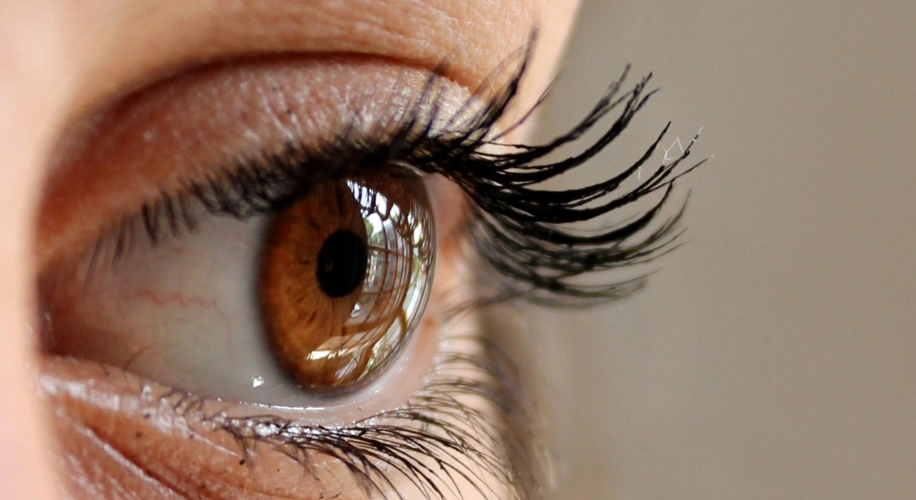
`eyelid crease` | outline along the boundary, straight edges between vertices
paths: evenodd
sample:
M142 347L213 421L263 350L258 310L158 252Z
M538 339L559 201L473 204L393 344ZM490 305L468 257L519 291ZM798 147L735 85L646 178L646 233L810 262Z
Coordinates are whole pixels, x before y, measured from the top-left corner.
M449 0L337 1L294 1L290 2L244 1L227 8L214 9L206 2L177 0L107 2L83 5L74 12L83 32L95 35L69 52L78 56L89 56L91 71L79 72L72 86L77 91L74 115L105 99L117 99L131 91L205 63L259 57L269 54L361 54L371 57L386 57L429 70L450 53L454 62L447 76L463 86L472 87L513 48L525 41L529 28L543 12L551 11L555 31L570 21L574 12L536 1L524 0L507 3L485 0L467 0L457 3ZM544 52L556 52L560 46L546 47ZM495 32L501 33L499 37L488 36ZM92 78L100 74L107 76L101 79Z

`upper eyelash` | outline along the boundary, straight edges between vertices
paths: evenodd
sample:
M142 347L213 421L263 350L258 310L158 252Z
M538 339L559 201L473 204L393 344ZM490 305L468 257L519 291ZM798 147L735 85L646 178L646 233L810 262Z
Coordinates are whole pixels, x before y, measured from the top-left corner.
M578 285L574 279L583 274L645 263L673 249L673 243L682 232L678 227L687 202L648 234L640 235L655 222L669 198L676 180L704 163L704 159L679 172L677 168L689 155L698 137L694 136L678 157L657 167L648 178L633 189L597 206L590 205L614 193L646 164L670 128L670 121L641 157L619 174L597 183L574 189L554 191L534 187L582 165L618 137L655 91L645 92L651 74L642 79L633 89L617 97L629 71L628 65L622 76L614 82L588 114L568 132L545 144L536 146L504 144L498 141L504 133L493 137L487 129L481 133L469 133L459 139L471 138L467 156L438 163L436 171L457 183L474 203L466 233L473 245L474 254L499 272L500 278L495 284L491 273L483 272L478 274L495 293L487 302L518 298L544 305L563 305L592 304L597 301L625 297L645 284L645 276L595 285ZM662 189L665 193L655 204L627 222L588 234L576 234L563 226L593 220ZM579 154L554 163L535 163L564 145L575 141L621 104L625 108L601 137ZM479 120L485 124L493 123L510 104L517 86L518 73L512 84L488 111L493 118ZM497 153L481 152L483 146L496 146L502 150ZM534 106L541 105L549 92L549 88Z
M140 211L143 227L154 245L163 234L180 234L184 228L193 230L197 221L188 209L188 196L192 196L209 211L241 218L275 211L318 183L347 176L360 169L399 164L427 173L439 174L456 183L473 203L465 234L473 249L472 254L497 271L501 279L494 280L491 273L479 273L494 301L518 298L545 305L579 305L626 296L645 284L645 276L591 285L575 282L581 275L648 262L673 249L686 203L657 224L677 179L706 162L702 160L680 171L676 170L690 154L696 135L675 159L663 163L635 187L607 201L648 162L670 127L668 123L639 159L615 176L580 188L557 191L539 189L535 186L583 165L618 137L655 91L645 91L651 74L620 96L629 66L578 124L549 143L533 146L500 142L509 131L521 125L546 98L549 90L516 122L497 134L493 128L514 102L531 53L530 44L505 61L474 93L472 97L438 129L434 125L441 120L439 102L444 93L444 80L434 72L399 122L379 124L366 134L350 127L314 148L291 142L281 152L239 160L228 173L185 186L177 195L166 193ZM595 219L661 190L665 192L656 203L626 222L589 234L577 234L564 226ZM538 162L565 145L575 142L621 105L623 109L603 134L581 153L557 162ZM121 224L109 259L116 261L133 240L136 217ZM499 83L511 65L516 65L506 83Z

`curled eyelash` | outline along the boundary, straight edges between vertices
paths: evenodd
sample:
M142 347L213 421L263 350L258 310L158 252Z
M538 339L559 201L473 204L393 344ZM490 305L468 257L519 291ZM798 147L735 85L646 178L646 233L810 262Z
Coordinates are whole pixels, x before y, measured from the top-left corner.
M678 157L659 166L633 189L623 189L623 185L646 165L670 128L670 121L640 158L620 173L595 184L559 191L544 189L538 186L582 165L590 160L622 133L636 114L656 91L645 91L652 74L645 77L630 90L620 95L622 85L629 72L629 65L621 77L612 83L590 112L568 132L543 145L533 146L499 143L505 133L494 135L486 128L504 113L517 89L516 79L477 121L482 128L451 139L466 148L467 154L452 161L440 163L438 172L456 182L473 202L473 214L468 220L466 235L472 243L473 254L498 272L498 281L488 272L479 273L479 277L494 294L484 302L494 302L517 298L544 305L586 305L605 300L625 297L643 286L646 276L599 284L580 284L575 281L580 276L649 262L671 250L682 231L679 227L686 203L661 222L657 221L670 197L677 179L703 164L702 160L680 171L698 137L693 138ZM659 200L641 213L620 224L586 234L575 233L575 224L594 220L640 200L657 191L664 191ZM624 108L599 139L581 153L556 162L539 162L561 147L578 140L617 107ZM535 106L544 101L546 92Z

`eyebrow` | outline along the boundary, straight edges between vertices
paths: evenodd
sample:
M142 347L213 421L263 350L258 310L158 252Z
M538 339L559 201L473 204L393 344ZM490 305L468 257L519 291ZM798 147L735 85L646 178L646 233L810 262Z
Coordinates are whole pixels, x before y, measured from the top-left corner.
M299 53L346 53L388 58L406 65L431 70L448 60L443 76L469 88L475 88L506 55L525 44L529 37L537 15L536 0L519 1L513 0L428 0L421 2L410 0L299 0L293 1L243 0L226 4L205 0L112 0L79 7L78 29L95 35L79 39L93 46L76 46L69 49L89 64L73 64L86 70L76 76L74 88L83 89L71 114L81 114L105 96L114 98L198 64L268 54ZM91 82L101 74L106 76L106 82L100 86Z

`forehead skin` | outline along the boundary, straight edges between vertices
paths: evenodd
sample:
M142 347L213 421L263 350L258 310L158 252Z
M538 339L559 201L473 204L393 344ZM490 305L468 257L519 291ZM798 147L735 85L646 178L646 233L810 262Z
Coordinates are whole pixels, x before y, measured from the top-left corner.
M42 170L53 142L66 124L78 119L93 108L161 78L205 62L274 53L347 53L379 56L403 65L431 69L448 57L450 64L446 77L472 89L503 59L526 42L535 23L540 27L538 47L519 106L532 101L550 79L571 24L577 0L101 0L10 0L0 3L0 214L0 334L4 340L0 355L0 380L4 380L0 410L0 498L43 500L53 498L56 489L50 464L50 443L32 381L33 340L25 327L33 309L31 240Z

